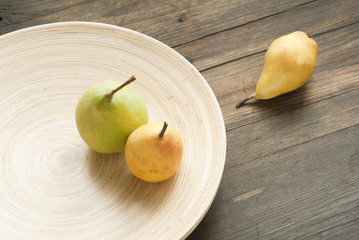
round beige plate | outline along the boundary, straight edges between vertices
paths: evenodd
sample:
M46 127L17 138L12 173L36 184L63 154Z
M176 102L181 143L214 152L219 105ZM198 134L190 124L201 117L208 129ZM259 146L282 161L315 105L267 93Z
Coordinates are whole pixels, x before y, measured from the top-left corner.
M169 47L147 36L130 30L106 24L79 22L67 22L37 26L13 32L0 37L0 230L0 239L52 240L87 239L105 240L134 239L183 239L195 228L210 207L219 186L225 162L226 140L224 124L220 109L215 97L205 80L191 64ZM183 161L176 175L167 181L154 184L144 182L131 175L126 166L123 153L107 155L94 152L84 143L77 132L74 115L77 102L86 89L98 82L111 79L126 81L132 74L138 78L131 85L141 93L147 104L151 121L167 122L181 133L184 144Z

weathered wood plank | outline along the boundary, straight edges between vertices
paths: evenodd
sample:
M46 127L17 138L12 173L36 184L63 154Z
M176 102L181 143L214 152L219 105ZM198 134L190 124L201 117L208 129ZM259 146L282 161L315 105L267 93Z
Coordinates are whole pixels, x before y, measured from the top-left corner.
M359 219L354 219L354 220L338 225L329 228L311 236L309 236L305 239L312 240L335 240L339 239L344 240L351 240L356 239L359 235Z
M247 125L237 128L227 132L228 141L227 156L231 159L237 159L227 162L227 167L237 166L245 163L286 149L346 128L350 127L359 123L359 109L358 105L359 93L359 89L303 107L289 110L285 113L278 115Z
M226 166L225 172L218 196L209 212L202 222L188 239L311 239L315 239L319 236L325 239L349 239L344 236L359 236L359 228L355 227L359 220L359 190L358 186L359 176L359 145L352 140L359 140L359 123L353 126L281 151L238 166ZM237 144L237 147L246 153L256 150ZM228 161L236 161L236 156L228 154ZM215 225L220 222L221 232Z
M359 1L353 0L345 0L341 1L329 0L321 0L312 2L279 14L274 15L267 18L252 22L242 26L215 34L174 48L190 61L200 71L206 69L250 55L266 50L271 41L280 36L298 30L303 30L315 36L315 35L359 21Z
M1 28L0 33L2 34L7 32L7 26L12 25L20 24L25 22L30 23L33 19L55 13L56 12L63 11L76 5L82 4L85 0L60 1L48 0L33 0L29 1L9 0L2 0L0 3L0 15L2 19L0 24ZM17 29L14 25L13 30L14 29Z
M266 101L252 101L245 105L239 109L235 109L235 103L249 95L255 91L255 84L261 72L265 52L219 66L214 69L210 69L202 72L203 76L206 78L214 92L220 104L225 121L228 130L286 112L290 109L301 107L314 103L323 99L327 99L359 87L359 22L339 29L316 36L315 39L318 43L319 47L316 70L309 82L301 88L291 93Z
M38 0L26 1L14 0L0 3L0 13L3 20L0 23L0 34L26 27L50 22L79 20L86 21L94 21L108 23L130 28L141 32L151 36L171 46L182 44L208 35L244 24L271 15L276 14L312 1L313 0L283 1L279 0L267 1L256 0L252 1L245 0L223 1L212 0L160 1L155 0L145 1L127 1L123 0L119 1L109 0L66 0L62 1L50 0L42 1Z

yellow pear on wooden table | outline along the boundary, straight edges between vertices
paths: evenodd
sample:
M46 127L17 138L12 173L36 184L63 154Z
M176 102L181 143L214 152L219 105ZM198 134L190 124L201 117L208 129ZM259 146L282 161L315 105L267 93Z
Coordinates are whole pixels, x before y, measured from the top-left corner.
M269 47L266 53L262 72L257 82L256 88L254 93L236 105L237 108L241 107L244 103L250 99L270 99L282 94L295 90L305 84L311 77L315 69L318 46L314 39L306 33L301 31L295 31L295 32L282 36L274 40Z
M153 122L141 126L131 133L126 143L125 150L125 156L127 167L133 175L142 180L148 182L159 182L168 179L174 175L179 167L182 159L183 149L183 145L181 137L179 133L165 122L163 123Z

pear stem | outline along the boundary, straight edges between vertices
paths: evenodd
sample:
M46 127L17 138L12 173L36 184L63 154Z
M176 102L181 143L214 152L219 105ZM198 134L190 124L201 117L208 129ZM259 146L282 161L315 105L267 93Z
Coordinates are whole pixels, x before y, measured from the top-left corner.
M132 76L125 82L121 85L115 89L113 90L109 93L105 95L105 99L107 102L111 102L114 94L121 89L132 82L136 80L135 76L134 75Z
M162 138L163 137L168 125L165 121L162 129L160 133L159 134L159 138Z
M242 106L249 100L254 98L255 94L253 94L249 96L240 102L236 104L236 108L240 108Z

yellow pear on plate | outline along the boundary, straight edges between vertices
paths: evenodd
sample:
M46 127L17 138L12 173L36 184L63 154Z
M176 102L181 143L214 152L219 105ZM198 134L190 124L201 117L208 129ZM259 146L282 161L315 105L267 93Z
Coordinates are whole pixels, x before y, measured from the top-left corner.
M133 175L142 180L148 182L159 182L167 179L173 176L179 167L182 159L183 151L183 145L181 137L179 133L165 122L163 123L153 122L155 123L149 123L141 126L131 133L126 143L125 150L125 157L128 168Z
M241 107L244 103L250 99L270 99L282 94L293 91L306 83L312 75L315 69L318 46L315 40L309 35L301 31L295 31L295 32L282 36L274 40L269 47L266 53L262 72L257 82L255 92L245 99L236 105L237 108Z

